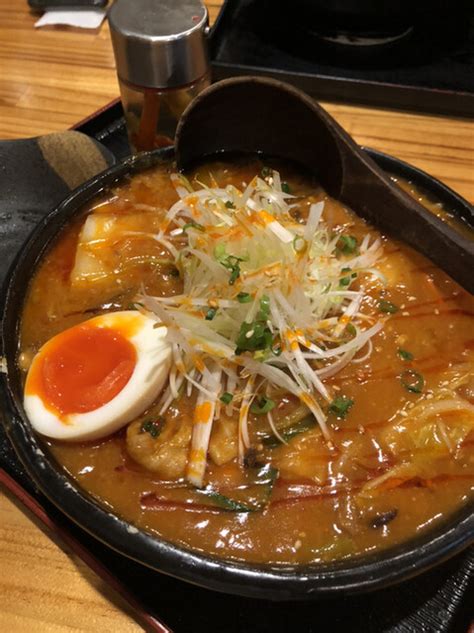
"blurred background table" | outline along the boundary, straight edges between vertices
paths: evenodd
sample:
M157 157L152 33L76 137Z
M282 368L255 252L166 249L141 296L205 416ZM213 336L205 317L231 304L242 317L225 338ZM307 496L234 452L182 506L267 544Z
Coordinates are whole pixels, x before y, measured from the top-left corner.
M0 139L12 139L36 136L69 128L118 96L118 88L108 27L105 23L98 33L64 29L33 29L38 16L30 13L26 0L0 0ZM143 630L127 606L115 594L11 496L0 488L0 630L10 633L29 631L63 632L77 630L126 632ZM424 115L324 102L324 106L358 142L394 155L417 166L443 181L474 203L474 120ZM207 2L212 24L219 11L221 0Z

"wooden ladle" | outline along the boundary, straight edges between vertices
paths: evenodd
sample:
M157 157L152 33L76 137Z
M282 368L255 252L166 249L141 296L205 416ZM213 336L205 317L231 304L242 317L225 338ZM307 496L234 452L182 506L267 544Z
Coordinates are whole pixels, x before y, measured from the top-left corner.
M474 241L437 217L396 185L355 142L328 113L306 94L287 84L275 80L253 77L239 77L218 82L201 93L184 112L177 129L175 143L178 169L189 168L205 157L221 152L258 152L295 161L314 173L325 190L333 197L347 205L382 231L409 244L445 271L469 292L474 293ZM472 212L468 222L474 220Z

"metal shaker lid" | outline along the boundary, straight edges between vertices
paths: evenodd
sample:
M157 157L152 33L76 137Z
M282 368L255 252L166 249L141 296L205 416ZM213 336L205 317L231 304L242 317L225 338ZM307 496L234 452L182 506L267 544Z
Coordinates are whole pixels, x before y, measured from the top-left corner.
M209 63L205 35L208 19L207 10L199 0L116 0L108 14L118 78L135 85L153 88L170 88L192 83L204 75L209 70Z

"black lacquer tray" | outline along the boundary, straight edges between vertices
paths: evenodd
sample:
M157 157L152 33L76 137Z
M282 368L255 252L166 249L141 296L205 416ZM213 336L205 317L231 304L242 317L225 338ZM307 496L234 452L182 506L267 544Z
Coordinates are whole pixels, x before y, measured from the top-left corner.
M221 631L232 633L269 631L280 632L345 631L369 633L436 633L467 631L472 615L472 598L474 586L474 551L465 552L419 577L374 593L353 597L345 596L332 600L304 603L277 603L215 593L156 573L114 552L83 531L68 519L38 491L18 461L0 425L0 480L48 525L58 530L71 547L94 569L134 605L147 629L178 632ZM96 139L119 159L129 153L120 103L115 103L77 126L79 130ZM3 224L0 245L0 282L2 281L18 247L18 238L26 238L39 217L32 218L19 209L10 222L14 235L9 235L9 223ZM426 189L430 188L430 178L394 159L379 154L378 159L385 168L410 178Z
M413 2L413 11L406 12L397 32L393 14L402 2L379 2L379 14L384 4L387 20L376 28L386 33L367 32L367 37L356 37L353 33L368 29L362 16L359 28L339 14L345 3L300 1L293 3L281 0L226 0L212 32L210 44L214 76L216 80L243 74L269 76L291 83L320 100L329 100L464 116L474 116L474 5L471 0L452 0L448 2L434 2L430 10L421 11L421 3ZM357 2L347 3L354 7Z

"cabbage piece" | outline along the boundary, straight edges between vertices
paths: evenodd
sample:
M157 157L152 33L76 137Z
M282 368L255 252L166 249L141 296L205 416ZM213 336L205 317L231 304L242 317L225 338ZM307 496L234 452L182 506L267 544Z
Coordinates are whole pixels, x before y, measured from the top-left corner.
M132 213L92 213L86 218L79 235L74 266L70 276L72 284L79 284L90 281L109 280L123 270L124 261L128 260L132 263L141 263L145 261L161 258L163 262L168 261L162 258L167 255L154 239L154 231L159 229L160 214L141 211ZM141 240L140 248L138 253L130 252L131 241ZM143 240L147 240L148 246L143 248Z

